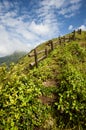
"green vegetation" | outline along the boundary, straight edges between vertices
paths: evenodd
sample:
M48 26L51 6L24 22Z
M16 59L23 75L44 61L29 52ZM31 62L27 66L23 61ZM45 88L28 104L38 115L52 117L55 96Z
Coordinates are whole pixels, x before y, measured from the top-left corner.
M0 130L85 130L86 128L86 38L85 36L86 32L82 32L82 35L76 34L76 37L81 39L59 45L57 45L55 49L49 54L47 58L40 62L38 68L34 67L31 71L29 68L29 64L34 60L30 58L27 55L20 59L19 63L15 64L17 65L12 64L11 63L10 68L9 72L5 64L0 69ZM44 44L40 46L38 46L38 51L41 48L45 47ZM59 39L54 39L54 43L57 40Z
M12 62L17 63L20 58L26 54L26 52L15 52L12 54L4 57L0 57L0 64L7 63L5 64L9 66L11 63Z

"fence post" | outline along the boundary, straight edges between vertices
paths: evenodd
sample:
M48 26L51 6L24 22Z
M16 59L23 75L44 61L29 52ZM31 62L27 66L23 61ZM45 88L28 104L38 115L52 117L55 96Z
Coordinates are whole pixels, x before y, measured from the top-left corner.
M81 29L79 29L78 32L78 34L81 34Z
M35 63L35 64L38 69L38 64L37 53L36 49L34 49L34 51Z
M51 46L51 50L53 50L54 49L52 40L50 40L49 43Z
M69 37L69 43L71 39L71 38L70 34Z
M64 39L64 43L65 41L65 36L63 37Z
M54 48L52 40L51 43L51 50L55 49Z
M46 47L45 49L45 55L47 58L48 55L48 51Z
M73 32L73 40L75 40L75 29Z
M61 44L61 38L59 36L59 44Z

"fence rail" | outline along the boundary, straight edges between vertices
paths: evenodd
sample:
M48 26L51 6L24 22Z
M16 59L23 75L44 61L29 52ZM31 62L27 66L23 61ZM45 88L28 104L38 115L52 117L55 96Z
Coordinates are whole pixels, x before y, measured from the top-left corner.
M32 68L34 66L38 67L38 62L44 59L48 56L48 51L46 47L45 50L43 50L38 52L36 51L38 50L34 49L34 54L30 54L27 56L32 57L34 56L34 59L35 61L29 64L30 68ZM42 57L38 58L38 55L42 53L44 53L44 55Z
M67 36L68 37L62 36L64 37L58 37L58 41L54 42L51 40L50 40L46 43L46 48L43 50L37 52L37 49L35 49L33 50L33 54L29 54L28 57L34 57L34 62L30 63L29 66L31 69L34 65L35 66L38 68L38 62L46 58L47 58L48 54L53 50L54 50L54 46L58 44L62 45L61 44L63 43L72 41L76 40L75 33L76 33L75 30L74 30L71 35ZM79 34L81 34L81 29L80 29L76 32ZM41 53L45 54L39 58L38 59L38 55L43 54ZM48 49L47 46L49 46ZM51 48L49 49L48 50L49 47Z

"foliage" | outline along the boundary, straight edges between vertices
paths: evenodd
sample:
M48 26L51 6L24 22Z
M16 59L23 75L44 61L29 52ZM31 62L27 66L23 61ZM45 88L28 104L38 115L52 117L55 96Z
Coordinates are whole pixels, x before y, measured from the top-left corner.
M28 81L27 77L24 75L17 77L19 76L15 75L11 77L10 82L9 80L6 84L5 83L1 89L0 96L1 99L0 104L1 111L0 112L0 128L4 129L14 129L33 129L34 127L35 126L40 126L44 117L45 117L46 107L41 104L37 98L37 97L41 95L40 89L38 85L37 87L36 85L31 79Z
M58 60L60 68L60 75L57 76L57 80L59 81L59 88L57 92L57 99L58 99L56 103L55 104L55 108L57 108L57 109L56 113L58 118L57 119L59 127L63 127L63 128L71 126L70 127L72 128L79 125L80 126L84 129L86 126L86 121L85 117L86 109L86 71L84 74L80 69L80 64L84 65L82 64L86 61L85 59L86 53L78 44L74 44L74 43L70 45L66 45L63 50L63 51L60 56Z
M75 41L76 42L66 43L62 45L57 45L57 47L49 54L48 58L47 58L39 63L39 67L37 68L34 67L31 71L28 67L29 62L33 62L33 59L29 59L28 56L26 56L20 60L18 64L10 64L10 69L8 70L6 65L1 66L0 69L0 130L30 130L41 129L48 130L52 129L53 130L57 130L60 128L74 128L72 129L76 128L78 130L85 130L86 126L86 117L85 119L86 111L86 48L83 48ZM46 103L42 103L41 97L52 98L52 94L53 95L55 96L55 100L50 104ZM57 84L54 84L50 82L52 84L48 84L47 81L54 81ZM37 48L39 49L45 47L45 45L41 45ZM83 32L81 37L85 40L83 36ZM44 84L46 82L47 86Z

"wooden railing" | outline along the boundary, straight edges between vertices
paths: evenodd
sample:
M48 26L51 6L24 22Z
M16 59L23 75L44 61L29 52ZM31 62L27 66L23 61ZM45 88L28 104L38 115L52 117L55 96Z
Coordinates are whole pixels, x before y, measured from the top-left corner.
M61 44L60 45L63 43L72 41L76 40L75 34L75 30L74 30L71 35L70 35L66 37L65 36L61 37L58 38L58 41L54 42L51 40L46 43L46 48L43 50L37 52L37 51L36 47L33 51L33 53L28 55L28 57L34 57L34 62L30 63L29 66L31 68L34 66L38 67L38 62L46 58L51 51L54 50L54 49L57 44ZM76 32L79 34L81 34L81 29L80 29ZM37 57L41 54L42 54L44 55L39 58ZM48 46L48 47L47 48L47 46Z
M48 51L46 47L45 50L44 50L37 52L36 48L35 50L34 48L34 54L29 55L31 54L27 55L30 57L33 57L34 55L35 62L33 62L29 64L30 68L32 68L34 66L38 67L38 62L46 58L48 54ZM42 53L44 53L44 56L43 56L38 59L38 55Z

